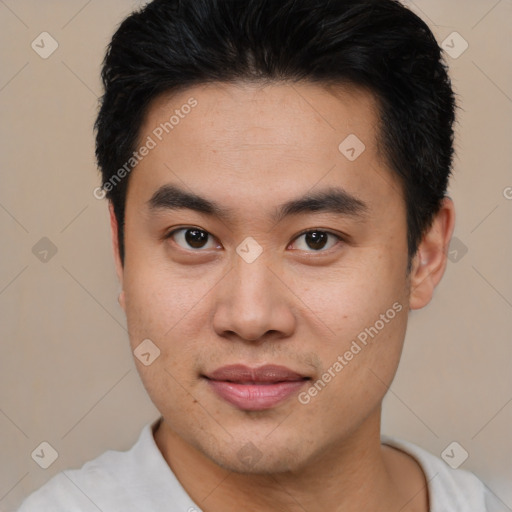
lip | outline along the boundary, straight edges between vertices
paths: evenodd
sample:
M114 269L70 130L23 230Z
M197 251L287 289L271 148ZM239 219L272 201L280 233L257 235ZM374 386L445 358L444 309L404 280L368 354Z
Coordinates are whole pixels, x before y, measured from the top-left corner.
M222 399L240 409L254 411L269 409L279 404L297 392L310 378L283 366L273 365L265 365L257 368L253 368L243 365L228 365L220 368L204 376L212 390Z

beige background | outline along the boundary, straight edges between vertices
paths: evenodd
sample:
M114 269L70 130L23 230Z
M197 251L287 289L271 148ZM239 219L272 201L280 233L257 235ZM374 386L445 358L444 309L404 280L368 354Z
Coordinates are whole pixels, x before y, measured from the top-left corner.
M99 72L105 46L119 21L140 3L130 0L45 0L0 0L0 100L2 159L0 190L0 337L0 511L13 511L24 496L64 468L75 467L109 449L128 449L144 424L158 415L139 382L129 349L123 313L117 302L118 287L112 262L106 202L93 198L92 190L100 183L93 157L93 126L100 89ZM433 302L424 310L412 313L401 367L385 401L383 432L411 440L439 455L455 439L470 453L462 468L473 470L512 511L512 276L509 265L512 260L511 216L512 212L512 75L511 42L512 4L511 0L416 0L407 4L428 22L440 42L457 30L470 46L458 59L447 57L460 104L455 172L450 191L458 211L455 235L459 240L458 261L450 263ZM60 454L50 469L41 469L30 456L42 441L48 441ZM48 59L42 59L31 47L31 43L42 31L48 31L60 46ZM31 250L42 237L50 238L58 252L44 263Z

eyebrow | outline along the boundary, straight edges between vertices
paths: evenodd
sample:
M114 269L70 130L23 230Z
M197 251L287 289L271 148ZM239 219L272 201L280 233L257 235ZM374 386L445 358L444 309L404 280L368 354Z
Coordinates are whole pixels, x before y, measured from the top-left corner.
M341 188L335 187L329 187L286 202L278 206L271 216L271 220L277 223L286 217L301 214L322 212L362 219L368 214L369 208L367 204ZM163 210L172 210L189 209L205 215L217 217L228 222L234 218L233 210L220 205L216 202L191 192L186 191L174 184L167 184L160 187L147 202L150 212L155 212Z

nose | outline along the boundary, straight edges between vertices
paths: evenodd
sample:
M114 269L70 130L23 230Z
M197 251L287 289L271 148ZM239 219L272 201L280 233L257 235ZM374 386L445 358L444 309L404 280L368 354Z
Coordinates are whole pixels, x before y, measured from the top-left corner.
M295 329L296 320L291 303L293 295L268 264L265 258L261 256L256 260L249 264L241 258L236 258L232 269L216 288L216 305L213 320L213 328L220 337L237 339L252 343L263 342L271 338L274 340L291 336Z

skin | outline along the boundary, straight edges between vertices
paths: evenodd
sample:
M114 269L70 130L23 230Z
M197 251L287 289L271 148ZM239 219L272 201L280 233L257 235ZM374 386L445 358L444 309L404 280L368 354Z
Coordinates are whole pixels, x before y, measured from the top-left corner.
M245 510L257 511L428 511L425 475L417 463L405 453L380 444L381 403L397 369L405 335L408 311L426 306L445 270L447 249L455 219L453 202L446 198L430 229L425 234L407 275L406 213L402 190L377 147L378 112L372 95L356 88L327 89L313 84L277 84L262 86L241 83L202 85L156 99L151 106L140 133L141 142L193 96L199 104L131 171L126 202L124 267L119 259L116 219L110 207L114 254L122 291L119 301L126 313L132 350L148 337L160 348L160 356L148 367L135 360L144 385L163 418L154 435L161 452L190 496L206 512ZM396 302L404 308L306 405L295 396L268 410L246 412L215 395L201 375L227 364L241 363L253 367L269 364L284 365L317 381L366 327L372 326ZM363 218L315 211L294 215L273 223L270 216L279 204L329 186L341 187L368 206ZM147 203L157 189L171 183L230 208L232 219L221 219L187 209L151 211ZM183 237L164 238L171 230L186 227L200 229L212 235L204 248L192 248ZM325 248L315 251L301 233L312 228L346 236L344 242L330 237ZM364 142L366 150L352 163L337 148L350 133ZM235 250L248 235L256 240L263 251L253 263L246 263ZM237 454L249 441L260 456L249 465Z

